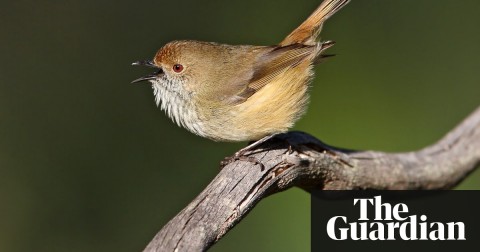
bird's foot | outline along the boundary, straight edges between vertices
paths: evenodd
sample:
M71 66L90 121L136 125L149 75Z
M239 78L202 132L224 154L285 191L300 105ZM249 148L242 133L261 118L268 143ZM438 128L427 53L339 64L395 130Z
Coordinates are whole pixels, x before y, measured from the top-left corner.
M227 157L222 161L220 163L220 168L222 169L227 165L236 161L244 161L254 163L254 165L259 165L261 169L262 172L265 168L264 164L257 159L258 158L247 156L246 153L256 148L267 141L275 137L278 134L271 134L273 135L266 136L259 140L249 144L249 145L236 152L233 156Z
M234 155L224 158L225 159L220 162L220 168L222 169L227 165L236 161L241 161L250 162L254 164L255 165L259 165L262 172L265 168L265 167L263 163L256 158L255 157L247 156L245 155L247 151L241 151L243 150L236 152Z

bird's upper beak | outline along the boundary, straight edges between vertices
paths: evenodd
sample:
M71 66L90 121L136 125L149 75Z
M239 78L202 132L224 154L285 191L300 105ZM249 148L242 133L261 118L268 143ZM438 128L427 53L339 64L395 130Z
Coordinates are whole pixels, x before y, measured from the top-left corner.
M141 61L137 61L132 63L132 65L139 66L145 66L157 69L158 71L140 78L136 79L130 83L138 83L138 82L150 80L155 79L161 74L163 74L163 70L152 62L153 61L148 60L145 60Z

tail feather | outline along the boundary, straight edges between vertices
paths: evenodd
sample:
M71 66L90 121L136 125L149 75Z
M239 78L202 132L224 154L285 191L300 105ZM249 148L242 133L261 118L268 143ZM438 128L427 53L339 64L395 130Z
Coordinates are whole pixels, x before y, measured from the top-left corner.
M313 45L319 34L321 30L323 24L325 20L326 20L347 4L351 0L325 0L303 23L286 37L280 44L280 45L284 46L297 43L309 44Z

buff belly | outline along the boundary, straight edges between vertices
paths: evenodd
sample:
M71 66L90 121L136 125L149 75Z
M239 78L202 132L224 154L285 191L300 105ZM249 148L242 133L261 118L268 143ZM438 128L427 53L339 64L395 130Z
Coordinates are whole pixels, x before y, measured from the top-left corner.
M302 63L280 75L270 83L261 89L242 103L237 105L232 106L222 111L217 111L214 116L204 118L209 122L203 124L203 136L216 141L245 141L258 140L265 136L288 131L294 124L304 113L306 109L308 101L308 86L313 75L312 67L310 66L310 62L302 62Z

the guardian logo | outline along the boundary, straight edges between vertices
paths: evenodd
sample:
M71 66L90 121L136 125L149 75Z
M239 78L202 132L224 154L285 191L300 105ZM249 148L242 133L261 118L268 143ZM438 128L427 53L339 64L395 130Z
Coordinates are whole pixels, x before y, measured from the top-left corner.
M353 205L359 207L360 214L358 220L350 223L346 216L336 216L329 219L326 227L328 236L334 240L399 240L466 240L465 235L465 224L462 222L450 222L446 223L436 222L427 222L427 215L408 215L409 212L407 204L400 203L392 206L390 203L382 203L381 195L367 199L354 199ZM374 219L368 219L368 209L374 210Z

